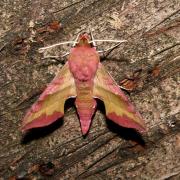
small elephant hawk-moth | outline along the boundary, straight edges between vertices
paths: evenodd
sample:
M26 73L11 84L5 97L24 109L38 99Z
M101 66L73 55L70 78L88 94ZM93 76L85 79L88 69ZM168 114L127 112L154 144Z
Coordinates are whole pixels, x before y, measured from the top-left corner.
M95 99L99 99L104 102L106 113L107 118L119 125L128 128L133 128L141 132L145 131L145 124L140 114L135 110L134 106L130 103L128 99L101 63L99 54L94 44L96 40L93 40L92 35L85 33L80 33L77 38L72 49L70 51L67 61L56 76L41 95L38 100L34 103L23 119L22 124L22 130L23 132L33 128L43 127L51 124L64 115L64 107L65 101L69 98L75 98L75 104L80 119L81 129L83 135L87 134L90 126L92 117L96 109L97 104Z

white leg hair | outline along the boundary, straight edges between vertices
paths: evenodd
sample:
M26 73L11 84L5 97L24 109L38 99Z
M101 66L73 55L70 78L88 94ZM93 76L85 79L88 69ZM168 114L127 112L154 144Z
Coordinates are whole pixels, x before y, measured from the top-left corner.
M56 59L61 57L59 56L45 56L41 59L53 58Z
M118 85L119 88L127 91L130 90L122 86Z
M66 53L60 57L64 57L70 54L68 51L67 53Z

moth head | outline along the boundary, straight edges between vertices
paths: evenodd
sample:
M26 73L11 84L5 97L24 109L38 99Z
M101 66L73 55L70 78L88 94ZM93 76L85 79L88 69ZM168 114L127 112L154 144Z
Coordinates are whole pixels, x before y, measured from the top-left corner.
M75 46L91 46L90 39L91 41L91 38L89 34L85 32L80 34L79 35L77 38L77 42Z

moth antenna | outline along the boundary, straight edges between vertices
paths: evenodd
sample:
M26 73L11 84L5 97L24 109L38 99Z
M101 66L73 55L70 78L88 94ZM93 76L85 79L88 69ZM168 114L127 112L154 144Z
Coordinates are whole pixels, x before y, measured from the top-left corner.
M73 44L78 42L72 41L67 41L65 42L57 43L49 46L43 47L38 49L39 53L42 53L44 50L58 46L66 44Z

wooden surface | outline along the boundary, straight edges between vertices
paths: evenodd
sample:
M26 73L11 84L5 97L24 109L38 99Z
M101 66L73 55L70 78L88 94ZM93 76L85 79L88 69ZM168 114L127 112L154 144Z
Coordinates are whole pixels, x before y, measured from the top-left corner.
M180 108L178 100L179 92L178 88L180 61L180 0L174 0L94 0L28 0L0 1L0 112L0 179L16 179L20 178L39 179L145 179L180 179L180 159L178 155L180 151L179 112ZM140 136L134 131L122 128L105 119L103 105L100 101L89 133L86 138L82 137L78 118L72 101L67 101L64 119L44 129L37 129L24 136L20 131L21 120L25 112L32 104L62 66L62 64L50 58L43 59L43 56L56 55L62 55L70 50L70 46L63 46L50 50L43 54L39 54L36 50L40 47L68 40L74 40L81 30L87 31L90 27L96 39L124 39L129 40L117 48L102 61L106 68L118 83L127 77L132 78L134 73L133 89L128 96L139 110L146 122L148 130L146 134ZM107 49L111 44L99 43L98 49Z

